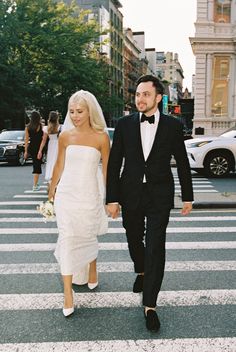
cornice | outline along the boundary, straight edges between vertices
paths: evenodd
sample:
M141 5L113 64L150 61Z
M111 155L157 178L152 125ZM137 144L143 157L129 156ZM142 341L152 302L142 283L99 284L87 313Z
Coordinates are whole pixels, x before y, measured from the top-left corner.
M192 37L194 38L190 38L189 37L192 48L194 54L205 53L203 54L210 53L214 53L218 52L234 54L236 53L236 38L230 38L232 39L224 38L200 38Z

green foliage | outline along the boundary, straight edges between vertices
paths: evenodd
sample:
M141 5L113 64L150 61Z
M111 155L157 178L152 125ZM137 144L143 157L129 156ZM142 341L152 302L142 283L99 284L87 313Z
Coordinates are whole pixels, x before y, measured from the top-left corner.
M88 12L80 9L72 2L69 6L63 2L49 0L5 0L0 2L0 114L2 118L17 119L23 123L24 111L33 108L39 109L46 119L50 110L58 110L64 117L69 96L79 89L86 89L94 93L105 110L110 103L108 88L109 69L107 63L100 59L98 52L100 31L95 21L85 21Z

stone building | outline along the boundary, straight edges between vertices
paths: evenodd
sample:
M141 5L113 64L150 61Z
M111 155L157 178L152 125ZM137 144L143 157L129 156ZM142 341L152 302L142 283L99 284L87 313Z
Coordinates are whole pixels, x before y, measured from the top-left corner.
M197 17L195 25L195 37L190 38L192 49L196 59L196 66L194 92L195 103L193 132L196 136L197 134L210 135L218 135L236 124L236 0L197 0Z

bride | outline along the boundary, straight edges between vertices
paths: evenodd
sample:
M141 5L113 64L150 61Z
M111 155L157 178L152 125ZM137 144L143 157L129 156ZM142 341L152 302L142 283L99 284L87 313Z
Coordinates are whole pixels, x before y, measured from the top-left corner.
M106 173L110 147L109 135L105 132L106 125L102 110L94 95L87 91L81 90L73 94L69 99L68 110L62 132L59 137L58 156L54 169L48 197L54 200L55 210L59 234L55 252L55 257L59 263L64 285L64 300L63 313L65 317L71 315L74 311L72 283L83 284L88 283L89 289L94 289L98 284L98 275L96 265L98 253L98 244L97 235L107 233L108 222L104 207L104 202L98 175L101 161L101 166L104 184L106 179Z

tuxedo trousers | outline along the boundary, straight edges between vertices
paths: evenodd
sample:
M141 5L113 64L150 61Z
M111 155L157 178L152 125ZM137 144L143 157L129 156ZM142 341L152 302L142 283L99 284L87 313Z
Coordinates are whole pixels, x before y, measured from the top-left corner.
M130 256L134 264L134 269L136 273L144 273L143 302L144 306L152 307L156 306L157 297L160 290L164 274L165 262L166 229L169 221L170 208L162 208L160 203L160 209L152 199L151 187L146 183L144 183L142 189L140 201L136 209L131 209L122 206L122 211L123 227L125 228Z

